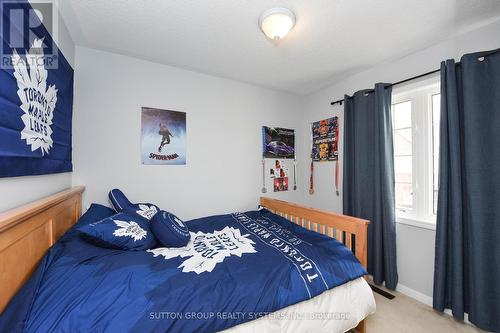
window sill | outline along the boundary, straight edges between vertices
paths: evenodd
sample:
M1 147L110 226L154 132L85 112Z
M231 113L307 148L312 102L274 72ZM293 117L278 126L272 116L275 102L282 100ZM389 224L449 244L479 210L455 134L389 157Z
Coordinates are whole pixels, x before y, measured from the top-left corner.
M433 222L425 220L418 220L413 218L401 217L396 217L396 223L403 224L420 228L432 230L436 230L436 224Z

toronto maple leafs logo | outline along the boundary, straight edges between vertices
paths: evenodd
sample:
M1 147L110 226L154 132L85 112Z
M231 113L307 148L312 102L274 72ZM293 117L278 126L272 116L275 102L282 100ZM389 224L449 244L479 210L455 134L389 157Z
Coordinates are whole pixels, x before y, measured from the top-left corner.
M20 107L24 113L21 117L24 124L24 128L21 132L21 139L26 140L26 144L31 146L31 152L40 149L42 156L48 153L53 145L51 124L57 100L57 90L54 84L47 87L47 79L48 73L44 65L43 39L35 39L32 46L23 59L14 48L12 58L14 69L14 77L16 78L18 88L17 93L20 99L21 103Z
M254 248L254 242L249 238L249 235L242 235L239 229L226 226L224 229L210 233L197 232L195 233L191 232L191 239L187 246L180 248L160 248L149 250L156 257L160 255L168 259L179 257L183 258L188 257L178 268L182 268L182 272L194 272L198 274L205 272L211 272L217 264L222 262L227 257L234 255L240 257L244 254L257 252Z
M115 223L119 228L114 231L112 235L119 237L132 237L134 241L134 242L142 239L146 237L147 236L147 232L139 226L136 222L132 221L129 222L117 220L113 220Z
M157 213L157 208L153 205L149 206L145 204L138 204L139 210L136 210L136 213L145 218L149 220Z

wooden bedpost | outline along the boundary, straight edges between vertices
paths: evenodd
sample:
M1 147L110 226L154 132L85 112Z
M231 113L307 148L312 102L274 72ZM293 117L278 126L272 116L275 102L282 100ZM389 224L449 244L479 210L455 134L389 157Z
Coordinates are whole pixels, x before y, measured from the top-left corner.
M366 319L365 319L361 321L355 329L357 332L362 333L366 333Z

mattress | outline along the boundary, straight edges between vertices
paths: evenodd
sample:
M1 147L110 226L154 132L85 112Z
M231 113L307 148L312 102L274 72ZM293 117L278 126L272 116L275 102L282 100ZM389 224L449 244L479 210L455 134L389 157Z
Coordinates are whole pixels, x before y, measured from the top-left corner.
M338 287L329 290L313 298L287 307L255 320L238 325L223 331L225 333L287 333L310 332L320 333L321 332L345 332L356 327L360 321L369 315L374 313L376 309L375 300L371 289L366 281L362 278L358 278Z

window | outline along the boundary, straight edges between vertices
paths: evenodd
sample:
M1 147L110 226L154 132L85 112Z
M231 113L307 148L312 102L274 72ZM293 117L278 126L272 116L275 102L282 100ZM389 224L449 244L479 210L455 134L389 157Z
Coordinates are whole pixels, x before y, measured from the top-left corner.
M395 174L396 202L398 208L402 210L412 209L413 203L413 182L412 163L413 159L412 150L412 119L411 115L412 105L412 101L398 103L393 105L394 137L394 152Z
M438 182L439 158L439 143L440 109L440 94L433 94L432 97L432 127L433 139L432 143L433 153L433 214L436 214L437 210Z
M439 136L440 103L439 84L436 78L430 80L402 88L395 89L393 93L393 103L392 107L393 125L396 213L398 222L430 228L435 228L435 217L437 206L438 180Z

